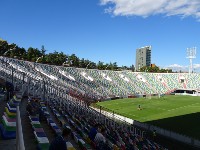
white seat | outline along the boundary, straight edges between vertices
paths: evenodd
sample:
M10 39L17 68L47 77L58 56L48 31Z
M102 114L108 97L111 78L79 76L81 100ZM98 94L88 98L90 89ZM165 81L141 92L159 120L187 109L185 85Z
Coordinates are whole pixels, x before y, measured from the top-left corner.
M9 126L16 127L16 122L8 122L5 116L4 115L2 116L4 121L5 121L6 125Z
M40 143L49 143L49 141L47 137L38 137L35 131L34 130L34 134L39 144Z

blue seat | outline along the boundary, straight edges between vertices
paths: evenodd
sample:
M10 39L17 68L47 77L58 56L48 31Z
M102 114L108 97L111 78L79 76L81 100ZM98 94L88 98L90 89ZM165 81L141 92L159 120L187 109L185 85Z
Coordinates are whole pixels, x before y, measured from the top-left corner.
M45 132L36 132L37 137L46 137L46 136Z
M6 140L11 139L15 139L16 137L16 131L9 131L5 130L4 126L1 124L0 125L0 131L2 139Z
M39 121L39 118L30 118L32 122L33 121Z

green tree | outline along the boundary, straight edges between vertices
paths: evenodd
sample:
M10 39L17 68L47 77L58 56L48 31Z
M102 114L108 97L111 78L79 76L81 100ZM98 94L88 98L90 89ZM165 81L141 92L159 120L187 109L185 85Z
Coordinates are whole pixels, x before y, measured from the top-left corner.
M79 59L79 67L82 68L86 68L86 64L85 61L86 61L83 57L80 61Z
M44 47L44 45L42 45L41 52L44 57L46 52L46 51Z
M36 48L29 47L27 53L27 60L30 61L34 61L35 62L38 58L42 56L42 55L41 51Z
M103 70L105 67L104 68L104 63L100 61L97 63L97 67L99 70Z
M8 44L7 41L1 39L0 42L0 55L2 56L5 52L9 50Z
M46 57L44 57L45 63L53 65L60 65L58 66L63 65L64 62L66 62L67 57L63 52L59 53L56 51L53 52L55 53L50 53L44 56Z
M117 62L113 62L115 63L110 63L111 67L110 66L111 70L117 70L118 68Z
M17 46L13 47L15 48L10 48L13 50L9 52L9 56L13 58L23 59L23 57L26 57L26 50L23 48L21 48Z
M46 51L43 45L42 44L41 50L37 49L38 48L29 47L28 50L19 47L15 44L14 43L10 44L8 44L8 42L4 40L0 39L0 55L3 55L7 51L6 56L30 61L34 61L34 62L38 61L39 63L43 63L55 65L63 65L65 62L65 66L72 66L76 67L85 68L87 67L88 69L95 68L99 69L100 70L117 70L130 69L133 67L128 68L127 66L118 67L117 62L112 63L112 62L104 64L104 62L100 61L97 64L87 59L85 60L84 58L80 59L75 54L69 55L70 56L64 54L63 52L59 53L56 51L55 51L52 53L46 54ZM158 72L159 68L149 68L146 70L149 70L151 72ZM145 69L141 68L141 72L143 70ZM172 70L167 70L170 72L172 72Z
M72 55L68 57L68 63L72 65L70 66L79 67L79 58L74 54L72 54Z

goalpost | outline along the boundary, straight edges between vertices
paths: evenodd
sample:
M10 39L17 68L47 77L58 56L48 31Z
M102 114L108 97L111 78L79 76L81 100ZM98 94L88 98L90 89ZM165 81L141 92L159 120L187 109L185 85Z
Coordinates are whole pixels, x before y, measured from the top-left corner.
M164 94L159 93L155 95L150 94L146 94L146 99L150 99L154 98L159 99L164 98Z
M160 100L161 95L159 92L158 97Z
M154 94L156 95L149 93L151 94L146 94L146 97L144 98L149 99L155 98L158 99L162 99L160 98L165 99L165 94L161 93Z
M165 94L159 93L158 96L159 100L160 98L165 99Z
M151 94L146 94L146 98L149 99L151 99Z

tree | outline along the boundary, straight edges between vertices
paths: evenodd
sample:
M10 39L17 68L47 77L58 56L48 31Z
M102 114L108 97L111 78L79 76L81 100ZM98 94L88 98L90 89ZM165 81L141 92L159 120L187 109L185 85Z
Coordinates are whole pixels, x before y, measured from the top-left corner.
M53 52L55 53L49 53L47 56L46 54L44 59L46 64L47 63L53 65L58 65L59 66L63 65L64 62L66 62L67 57L63 52L59 53L56 51Z
M34 61L35 62L38 58L42 56L42 55L41 51L36 48L29 47L27 53L27 60L30 61Z
M162 69L164 68L160 69L158 68L160 67L154 66L156 67L145 66L139 69L141 70L139 71L144 72L154 72L159 73L157 72L166 73L170 73L173 71L170 69Z
M86 66L84 58L82 58L79 62L79 67L82 68L86 68Z
M113 62L115 63L110 63L111 67L111 70L117 70L118 69L117 62Z
M10 49L14 49L13 50L9 52L9 56L13 58L24 59L22 58L26 57L26 50L23 48L21 48L17 46L14 47Z
M80 59L75 54L69 55L65 55L63 52L59 53L56 51L55 51L52 53L46 54L46 51L43 44L40 51L38 48L29 47L27 51L26 49L17 46L16 44L12 43L13 44L8 44L8 42L4 40L0 39L0 55L4 55L5 52L7 52L6 55L7 57L11 57L21 59L36 62L34 61L38 61L40 63L45 63L55 65L63 65L65 62L65 66L71 66L83 68L87 68L86 67L90 69L92 68L96 68L100 70L118 70L129 69L132 67L128 68L127 66L119 67L118 68L117 62L112 63L112 62L104 64L104 62L100 61L97 64L87 59L85 60L84 58ZM149 69L152 72L157 70L154 69ZM168 70L169 72L173 70ZM10 50L12 51L7 51Z
M160 69L161 74L162 73L165 73L167 71L164 69Z
M8 44L7 41L3 40L0 40L0 55L2 55L8 50L9 50Z
M73 55L69 56L68 61L68 63L75 67L79 67L79 59L75 54L71 54Z
M99 70L103 70L104 68L104 63L100 61L97 63L97 67Z
M131 64L130 69L134 72L136 68L134 67L136 66L132 65Z
M128 70L130 69L126 66L123 66L119 69L122 70Z
M97 67L96 63L92 62L90 64L90 68L92 69L96 69Z
M44 45L42 45L41 52L43 56L45 55L46 51L44 47Z

